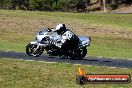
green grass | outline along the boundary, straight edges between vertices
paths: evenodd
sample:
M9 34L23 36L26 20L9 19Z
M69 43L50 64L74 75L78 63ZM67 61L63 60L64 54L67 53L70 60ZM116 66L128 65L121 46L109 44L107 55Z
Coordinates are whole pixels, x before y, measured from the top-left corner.
M42 18L48 17L49 20L56 19L60 19L62 22L62 17L64 20L73 19L78 20L89 23L91 25L97 25L95 26L99 25L104 26L121 27L131 29L132 29L131 26L132 28L131 22L132 24L132 14L92 14L76 13L60 12L44 12L34 11L30 12L26 11L17 11L17 14L16 11L9 10L5 11L1 10L2 13L0 14L5 14L11 16L27 17L31 17Z
M49 12L29 11L25 11L5 10L0 10L0 41L0 50L12 51L18 51L25 52L25 47L28 42L32 41L35 37L34 33L40 29L38 28L47 27L53 27L59 23L64 23L69 27L70 27L72 31L79 35L90 35L92 40L91 45L88 49L88 55L92 56L103 57L121 58L132 59L132 53L131 55L132 49L132 45L131 47L132 39L132 24L131 26L132 20L132 15L130 14L91 14L77 13L57 12Z
M132 50L132 43L131 39L124 39L123 41L123 38L119 38L103 37L94 37L91 39L93 39L91 43L91 45L88 49L88 51L89 55L94 56L108 57L112 58L110 57L117 58L122 58L126 59L124 58L130 59L132 56L132 52L131 54Z
M97 25L105 26L120 27L124 27L132 29L132 23L131 25L132 21L132 15L130 14L124 14L126 15L122 14L118 15L120 14L84 14L76 13L78 14L70 13L63 13L57 12L59 13L45 13L47 14L43 13L42 15L49 16L49 15L53 17L59 17L66 18L77 19L81 21L84 21L92 25L96 25L99 26Z
M88 66L82 65L82 66L70 64L54 63L49 63L33 61L17 60L13 60L5 58L1 58L0 61L0 66L1 64L0 71L0 88L81 88L79 87L84 88L130 88L132 87L132 83L126 84L88 84L81 86L76 84L76 79L75 81L76 76L78 73L77 71L78 67L82 67L86 70L87 74L128 74L132 75L132 69L113 68L97 66L93 66L87 65Z
M26 43L22 43L14 42L13 43L8 41L1 40L0 45L1 46L0 50L13 51L17 51L21 52L25 51Z

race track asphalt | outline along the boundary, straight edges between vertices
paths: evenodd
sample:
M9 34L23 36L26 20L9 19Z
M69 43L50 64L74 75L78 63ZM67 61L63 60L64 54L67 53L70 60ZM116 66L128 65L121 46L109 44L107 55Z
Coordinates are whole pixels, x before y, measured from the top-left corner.
M91 57L87 57L81 60L73 60L61 58L57 57L49 56L45 54L40 55L42 56L37 57L33 57L29 56L25 53L12 51L0 51L0 57L4 58L17 59L32 60L40 61L53 62L65 63L76 64L90 65L99 66L105 66L112 67L127 68L132 68L132 60L123 59L119 59L103 58Z

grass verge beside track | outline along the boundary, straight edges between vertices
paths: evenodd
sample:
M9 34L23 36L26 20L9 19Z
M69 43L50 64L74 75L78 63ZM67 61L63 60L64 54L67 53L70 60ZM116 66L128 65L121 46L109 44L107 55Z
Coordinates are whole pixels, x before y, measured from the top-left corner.
M14 59L15 60L5 58L1 58L0 61L0 66L1 64L0 71L0 87L3 88L45 88L49 87L49 88L53 87L54 88L81 88L79 87L86 88L124 88L130 88L132 87L132 83L126 84L88 84L81 86L76 84L75 78L76 78L77 71L78 67L80 67L79 65L68 64L56 63L50 63L35 61L16 60ZM97 66L93 66L89 65L85 66L83 65L82 67L86 70L88 74L128 74L132 75L132 69L114 68L105 67Z

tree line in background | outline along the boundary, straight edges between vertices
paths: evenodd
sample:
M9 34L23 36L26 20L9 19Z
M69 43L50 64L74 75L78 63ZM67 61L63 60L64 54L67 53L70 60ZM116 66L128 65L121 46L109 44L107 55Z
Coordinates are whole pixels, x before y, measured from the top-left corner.
M103 1L105 1L106 5L106 6L109 10L113 10L117 8L121 5L130 5L132 4L132 0L0 0L0 9L10 9L17 10L15 9L22 10L32 10L47 11L57 11L55 10L64 11L75 11L86 12L100 10L103 8Z

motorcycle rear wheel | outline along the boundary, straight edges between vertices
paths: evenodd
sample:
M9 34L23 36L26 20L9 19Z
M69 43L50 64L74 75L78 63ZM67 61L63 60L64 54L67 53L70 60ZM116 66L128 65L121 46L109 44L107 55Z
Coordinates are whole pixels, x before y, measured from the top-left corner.
M29 43L26 47L26 53L30 56L38 57L39 56L43 53L44 49L43 47L39 47L34 53L34 51L37 46L38 45L36 45Z
M70 54L70 59L75 60L79 60L83 59L86 55L87 53L87 49L85 48L83 48L72 52L71 56Z

